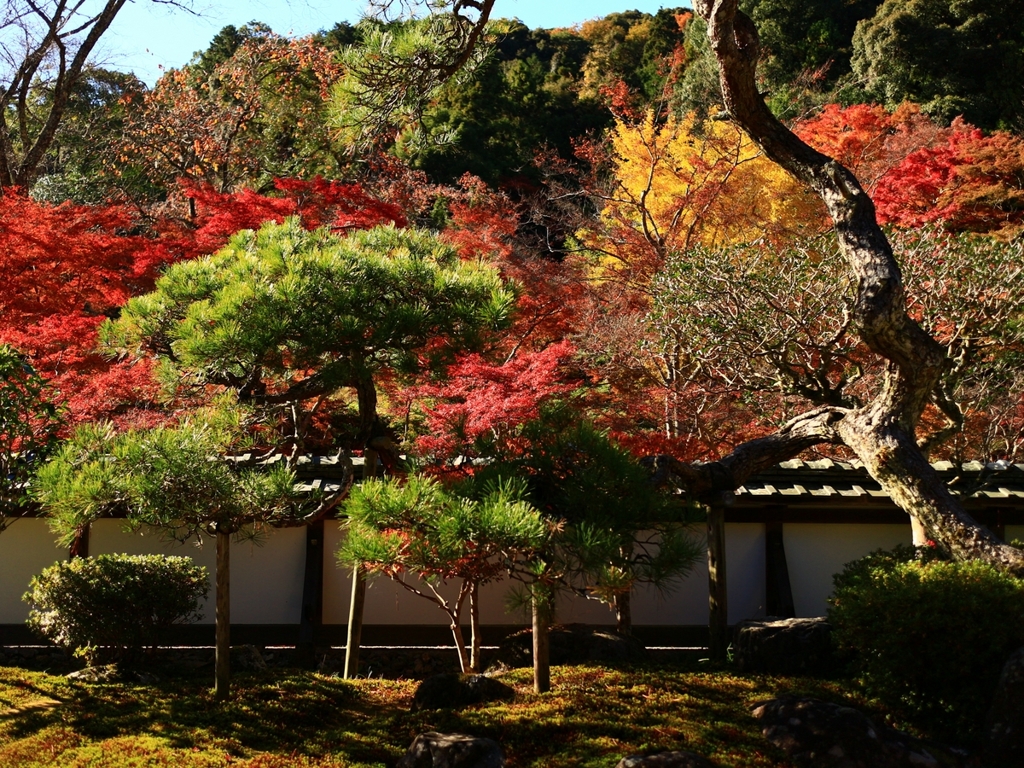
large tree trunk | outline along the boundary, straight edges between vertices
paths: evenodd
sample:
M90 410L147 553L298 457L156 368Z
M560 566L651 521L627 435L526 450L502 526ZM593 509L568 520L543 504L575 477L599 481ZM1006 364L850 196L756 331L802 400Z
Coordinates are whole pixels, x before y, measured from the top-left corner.
M884 380L874 400L860 409L820 408L794 420L766 442L741 447L718 467L705 466L685 472L705 486L726 489L738 478L746 478L770 459L790 458L816 442L842 442L850 448L898 506L922 523L936 541L960 558L981 558L1013 572L1024 573L1024 552L1005 545L969 516L919 450L915 437L917 424L948 365L946 350L907 315L901 274L888 241L877 222L873 203L849 170L806 145L773 116L755 85L755 68L759 53L757 30L751 20L737 8L737 0L697 0L696 11L707 21L710 44L719 64L723 97L729 114L770 158L812 188L823 200L833 220L843 254L857 286L854 327L865 344L887 362Z

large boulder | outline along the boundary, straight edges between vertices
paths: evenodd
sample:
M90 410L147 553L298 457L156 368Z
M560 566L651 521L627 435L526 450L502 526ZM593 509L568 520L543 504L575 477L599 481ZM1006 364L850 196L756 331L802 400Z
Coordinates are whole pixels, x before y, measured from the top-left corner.
M616 768L715 768L715 764L704 757L695 753L687 751L671 751L645 755L633 755L625 757L617 764Z
M965 763L965 754L941 745L917 739L887 726L879 726L869 717L855 709L810 698L787 696L759 704L753 711L753 716L761 722L763 735L772 743L784 751L795 764L812 768L961 768Z
M831 626L824 617L814 618L768 619L747 621L738 625L735 632L734 654L737 665L741 671L789 675L820 675L835 672L837 665L831 642Z
M629 664L647 660L647 651L644 645L634 637L623 635L611 630L592 628L581 624L555 625L549 631L549 652L551 665L575 665L595 663ZM532 630L527 629L507 637L500 647L498 655L499 661L511 667L529 666L532 662Z
M462 734L445 734L434 732L428 732L417 736L405 755L396 763L396 768L503 768L505 764L504 755L499 744L491 739L480 738Z
M1024 767L1024 647L1016 651L1004 665L992 706L988 715L986 739L984 750L987 764L1009 768L1017 768Z
M484 675L463 675L452 673L444 673L427 678L419 685L414 695L412 706L412 711L435 709L456 708L498 700L511 700L515 695L514 689L494 678Z

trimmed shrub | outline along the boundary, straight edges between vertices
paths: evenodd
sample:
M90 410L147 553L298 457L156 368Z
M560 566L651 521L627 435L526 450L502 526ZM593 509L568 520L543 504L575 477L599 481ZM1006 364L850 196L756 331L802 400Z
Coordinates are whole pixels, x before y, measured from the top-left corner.
M835 588L829 613L838 652L847 658L869 693L876 696L920 726L968 744L979 740L1003 664L1014 650L1024 644L1024 582L979 561L949 562L904 546L893 552L878 552L849 564L834 578Z
M101 658L130 663L138 661L144 648L155 645L158 633L171 625L195 622L202 617L200 602L209 594L206 568L195 565L190 557L156 556L102 555L57 563L33 578L23 599L32 607L26 624L37 633L93 663Z

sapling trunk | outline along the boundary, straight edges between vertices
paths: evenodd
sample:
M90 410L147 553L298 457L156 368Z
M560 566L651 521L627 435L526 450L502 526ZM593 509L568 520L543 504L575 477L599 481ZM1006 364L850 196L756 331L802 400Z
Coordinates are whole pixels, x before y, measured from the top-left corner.
M361 638L365 601L366 585L364 569L360 565L356 565L353 570L352 579L352 587L347 632L345 665L343 672L343 679L353 679L358 672ZM372 425L369 413L375 419L376 394L372 383L357 388L361 420ZM364 479L377 477L377 452L367 448L364 452Z
M459 656L461 672L465 674L473 671L472 664L459 621L457 616L452 618L451 628L453 636Z
M470 668L473 672L477 672L481 671L481 664L480 653L481 641L480 632L478 583L473 582L469 594L470 606L471 634L471 645Z
M358 670L366 588L366 581L362 566L357 565L353 568L352 577L352 588L347 633L345 664L343 672L343 679L352 679L357 675Z
M621 592L615 595L616 631L620 634L626 636L632 636L631 592L626 592Z
M532 629L533 651L534 687L535 693L544 693L550 691L550 646L549 642L550 614L549 597L545 594L535 584L532 599Z

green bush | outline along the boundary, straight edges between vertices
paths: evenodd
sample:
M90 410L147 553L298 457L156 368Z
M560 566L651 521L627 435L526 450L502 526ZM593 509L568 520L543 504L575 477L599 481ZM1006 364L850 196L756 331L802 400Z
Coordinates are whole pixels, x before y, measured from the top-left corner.
M69 649L93 664L101 658L130 663L137 662L144 648L155 644L160 631L174 624L190 623L201 619L200 603L208 593L207 569L194 564L190 557L102 555L57 563L33 578L23 599L32 606L27 622L29 627L56 644Z
M905 546L893 552L878 552L849 564L834 578L835 588L829 612L837 650L848 659L869 693L876 696L922 727L969 743L979 739L1003 664L1014 650L1024 644L1024 582L981 562L947 562Z

